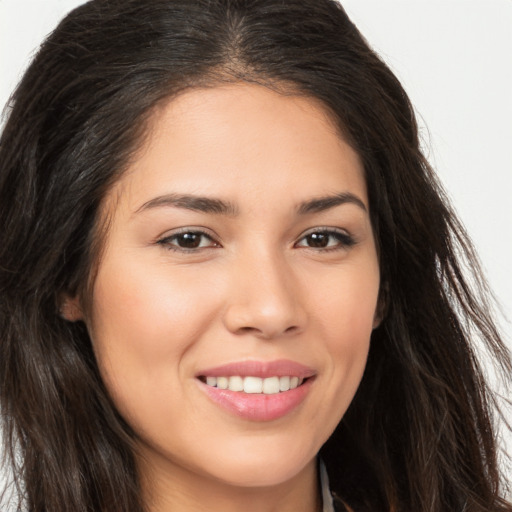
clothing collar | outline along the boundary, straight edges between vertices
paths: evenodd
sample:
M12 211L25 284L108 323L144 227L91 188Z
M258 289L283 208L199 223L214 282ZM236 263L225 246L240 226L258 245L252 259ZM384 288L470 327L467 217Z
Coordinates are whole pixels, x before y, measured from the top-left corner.
M323 505L322 512L335 512L332 495L330 489L329 484L329 480L327 472L325 465L321 459L319 463L320 481Z

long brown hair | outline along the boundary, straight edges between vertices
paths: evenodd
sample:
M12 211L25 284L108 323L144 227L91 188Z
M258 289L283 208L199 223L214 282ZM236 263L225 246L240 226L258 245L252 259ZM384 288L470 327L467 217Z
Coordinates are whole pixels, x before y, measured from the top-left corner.
M368 187L372 223L379 249L382 282L381 297L385 318L373 333L365 376L350 408L321 452L329 471L333 491L350 509L431 512L511 511L500 480L494 419L495 399L485 382L473 344L478 338L504 372L512 372L510 358L490 315L481 273L470 242L421 151L413 109L399 81L371 49L336 1L328 0L95 0L73 11L46 40L12 97L12 108L0 142L0 352L1 404L6 454L12 466L21 500L30 512L144 511L133 449L136 436L116 410L100 378L86 327L64 321L57 310L62 292L87 294L102 241L97 210L107 190L123 171L144 136L145 121L158 103L189 87L208 86L223 81L249 81L318 98L335 116L345 137L363 159ZM473 269L472 282L465 276Z

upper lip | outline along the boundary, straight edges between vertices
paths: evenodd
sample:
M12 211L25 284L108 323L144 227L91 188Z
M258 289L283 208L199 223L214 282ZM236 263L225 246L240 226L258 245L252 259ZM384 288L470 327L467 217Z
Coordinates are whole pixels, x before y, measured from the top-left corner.
M315 375L316 371L311 368L297 362L290 360L283 359L271 361L259 361L251 360L234 362L202 370L196 374L196 377L206 377L239 376L243 377L250 376L265 378L276 376L280 377L285 376L296 376L304 379Z

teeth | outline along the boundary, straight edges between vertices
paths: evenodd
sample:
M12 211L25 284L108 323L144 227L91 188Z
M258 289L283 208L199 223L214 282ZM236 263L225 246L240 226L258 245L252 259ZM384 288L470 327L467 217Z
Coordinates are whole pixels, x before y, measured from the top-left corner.
M263 379L256 377L245 377L244 380L244 387L243 389L245 393L262 393L263 389Z
M290 388L290 377L288 376L284 376L279 378L279 385L280 391L288 391Z
M243 391L244 389L244 380L239 376L233 376L229 378L229 390L234 391Z
M229 379L226 377L217 377L217 387L220 389L228 389L229 383Z
M263 380L263 393L266 394L274 394L279 393L279 378L277 377L270 377L272 378L267 378Z
M219 377L206 377L206 384L213 387L251 394L275 394L294 389L301 385L305 379L294 376L289 376L261 378L250 376L243 378L240 376L221 376Z

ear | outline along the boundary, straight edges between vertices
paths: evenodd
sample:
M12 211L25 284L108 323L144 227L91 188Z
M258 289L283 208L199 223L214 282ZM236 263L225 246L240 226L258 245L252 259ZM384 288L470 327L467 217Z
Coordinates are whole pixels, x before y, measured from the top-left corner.
M373 321L373 329L378 328L387 314L388 310L388 306L389 286L387 282L382 283L379 291L379 295Z
M62 294L59 300L59 313L62 318L70 322L76 322L84 319L84 314L78 296L71 296L67 294Z
M378 328L382 322L383 316L381 313L380 300L375 311L372 327L372 331Z

